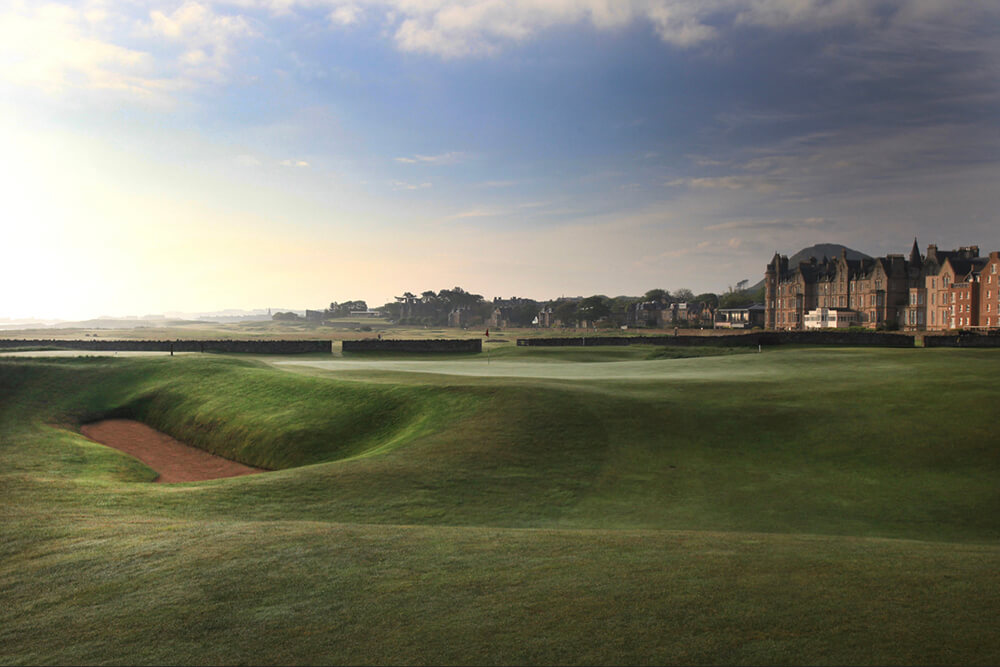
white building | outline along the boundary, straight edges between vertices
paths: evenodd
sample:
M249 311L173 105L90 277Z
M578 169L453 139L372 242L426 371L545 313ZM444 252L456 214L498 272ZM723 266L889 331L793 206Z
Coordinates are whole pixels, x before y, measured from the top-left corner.
M821 307L807 312L804 317L804 325L806 329L844 328L860 325L860 319L858 313L853 310L845 308L833 308Z

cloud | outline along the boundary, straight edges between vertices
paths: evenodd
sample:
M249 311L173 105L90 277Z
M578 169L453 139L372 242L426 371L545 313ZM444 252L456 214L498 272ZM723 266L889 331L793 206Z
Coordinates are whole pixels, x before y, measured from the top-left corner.
M392 189L397 191L402 190L413 190L424 189L432 187L432 183L428 182L424 182L417 184L412 184L407 182L395 180L397 181L392 181Z
M340 26L349 26L360 22L361 10L357 5L344 5L334 9L328 16L331 23Z
M467 219L489 217L493 217L504 214L503 211L488 209L478 208L464 211L450 215L441 220L444 222Z
M236 50L235 45L239 39L255 36L257 32L252 28L249 20L240 15L216 14L209 5L189 0L169 14L157 10L149 11L149 22L144 25L144 32L153 37L159 37L181 47L181 53L177 60L181 73L188 78L218 82L223 80Z
M824 218L814 217L815 218L795 219L751 220L734 220L703 227L707 231L755 230L791 229L824 227L832 225L833 221Z
M71 89L88 89L119 92L148 99L154 97L168 86L165 82L148 75L153 63L150 53L121 46L91 34L94 24L101 20L98 15L84 13L66 5L49 4L27 9L22 6L0 13L0 79L22 86L39 88L52 94Z
M304 160L285 159L279 162L280 165L290 167L309 167L310 163Z
M191 1L184 3L169 13L155 9L144 16L125 13L136 8L129 3L113 4L94 1L85 3L82 8L60 3L37 5L20 1L0 10L0 79L25 87L38 88L50 93L63 93L75 90L94 90L117 93L135 100L170 105L175 94L208 82L217 83L225 80L239 39L256 35L248 19L238 15L216 14L209 5Z
M664 43L683 50L720 41L734 30L761 29L786 32L811 33L847 28L879 35L880 39L905 39L924 26L973 25L997 18L997 8L986 3L944 3L927 0L891 0L875 3L865 0L366 0L230 0L231 4L268 8L274 14L290 13L296 7L328 6L331 24L342 26L357 22L362 6L380 12L399 50L452 58L495 55L508 46L531 40L545 31L565 26L585 24L597 30L616 30L640 21L648 24Z
M750 176L723 176L721 177L702 177L675 179L670 181L665 184L672 187L685 186L692 188L705 189L743 190L748 189L763 193L770 193L776 191L780 186L778 182Z
M394 158L395 161L404 164L450 165L462 161L465 157L465 153L453 151L437 155L415 155L408 157L398 157Z
M636 265L643 266L660 263L666 260L672 260L690 256L710 256L714 257L730 255L734 251L739 249L743 243L741 239L735 237L723 240L703 240L689 246L669 249L656 254L643 256L637 260Z

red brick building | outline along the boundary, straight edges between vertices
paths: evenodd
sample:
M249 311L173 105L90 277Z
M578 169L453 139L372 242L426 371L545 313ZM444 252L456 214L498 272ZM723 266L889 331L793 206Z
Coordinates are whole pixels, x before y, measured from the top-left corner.
M845 251L836 259L809 260L790 267L787 257L776 254L765 270L765 328L788 330L803 330L808 312L814 315L822 308L850 310L858 325L871 329L902 329L910 331L1000 327L1000 254L991 253L989 258L979 257L979 246L966 246L957 250L939 251L936 245L928 246L927 254L922 257L915 239L908 258L900 254L848 261Z
M1000 328L1000 252L991 252L986 263L982 268L980 272L979 326L987 328Z

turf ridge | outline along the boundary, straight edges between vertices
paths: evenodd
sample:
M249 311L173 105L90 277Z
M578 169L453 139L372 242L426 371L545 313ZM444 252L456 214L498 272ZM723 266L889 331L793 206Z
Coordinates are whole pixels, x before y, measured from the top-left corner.
M297 369L233 358L0 360L0 508L5 530L0 555L0 663L276 664L319 662L383 664L894 663L982 664L1000 661L998 629L1000 543L997 438L991 412L980 408L997 396L1000 355L982 350L784 350L771 354L656 361L646 349L586 363L593 378L580 377L572 353L519 357L515 349L508 358L572 369L572 379L412 373L388 370L377 360L366 370ZM78 423L110 415L138 417L182 439L278 471L264 475L176 485L151 485L148 468L74 433ZM655 371L633 381L601 379L607 365L643 360Z

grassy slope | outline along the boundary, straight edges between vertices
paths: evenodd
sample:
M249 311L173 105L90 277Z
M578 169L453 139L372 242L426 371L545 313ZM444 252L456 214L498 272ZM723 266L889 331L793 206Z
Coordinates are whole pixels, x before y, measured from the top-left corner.
M294 374L227 358L94 359L51 361L0 360L0 489L5 537L0 555L0 663L71 662L219 663L331 662L942 662L975 663L1000 661L1000 637L993 620L1000 609L996 427L988 406L997 396L1000 356L990 351L792 350L759 355L669 361L678 372L654 380L597 382L380 373L378 382L358 381L359 372ZM152 476L140 463L61 428L105 414L131 414L187 440L252 464L285 469L268 475L172 486L144 484ZM648 357L650 350L506 350L497 356L560 364Z

